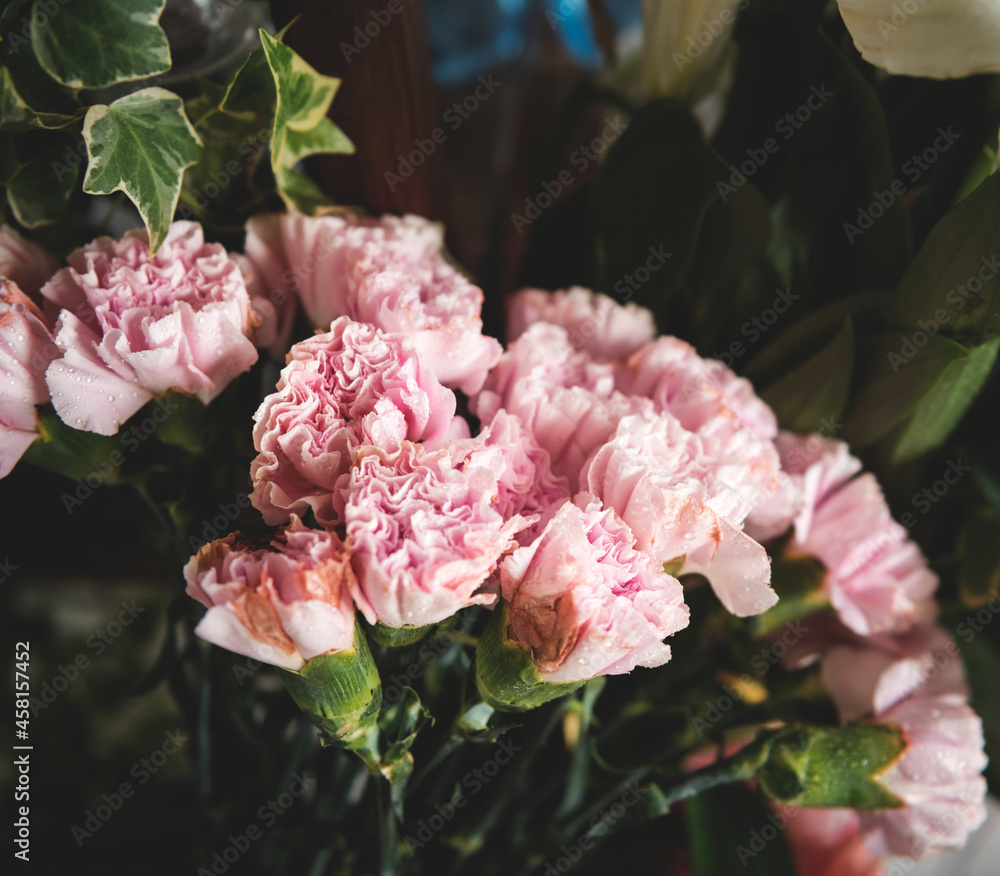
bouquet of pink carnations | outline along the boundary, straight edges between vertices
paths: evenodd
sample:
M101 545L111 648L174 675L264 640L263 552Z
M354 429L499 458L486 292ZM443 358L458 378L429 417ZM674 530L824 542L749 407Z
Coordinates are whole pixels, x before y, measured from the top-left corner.
M133 488L149 517L144 539L176 585L184 578L147 689L166 681L193 735L204 830L188 845L197 872L223 874L245 853L254 873L774 873L857 876L961 847L987 817L988 753L1000 738L994 698L1000 656L991 627L1000 579L1000 476L980 430L999 346L993 262L1000 189L989 162L948 153L962 172L909 187L894 176L889 134L894 86L855 55L895 72L936 78L1000 69L996 55L959 72L953 51L909 68L859 3L840 2L842 13L702 3L680 23L665 4L644 3L644 47L630 62L610 63L616 27L602 3L589 4L606 71L579 84L558 113L535 188L513 206L497 252L523 264L518 279L466 274L445 246L446 226L377 196L339 196L337 163L379 153L378 129L341 129L327 117L340 82L291 30L260 30L260 46L219 81L198 77L190 97L154 85L96 104L85 97L156 72L160 1L135 2L129 22L111 8L93 11L104 24L148 41L150 57L103 64L63 47L70 18L30 22L33 68L14 49L3 67L4 138L16 170L5 177L10 224L0 232L0 476L16 486L43 468L69 517L105 484ZM807 22L822 85L765 128L741 116L740 95L770 105L736 75L772 37ZM83 185L46 201L28 152L80 130L88 167ZM81 242L67 211L79 194L116 193L139 227ZM373 60L381 33L414 26L402 7L357 25ZM993 142L1000 106L970 79L957 106L988 106ZM912 167L932 166L957 141L944 129ZM434 156L417 141L389 193ZM343 34L352 13L308 13L316 27ZM859 178L873 202L844 215ZM597 106L628 117L619 127L593 115ZM914 10L913 41L930 25ZM82 850L96 827L72 832ZM273 793L278 805L244 808Z

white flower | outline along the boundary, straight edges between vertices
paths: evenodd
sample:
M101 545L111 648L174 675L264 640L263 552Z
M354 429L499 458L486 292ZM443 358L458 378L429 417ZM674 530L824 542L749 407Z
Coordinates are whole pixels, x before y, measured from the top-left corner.
M940 79L965 77L976 74L1000 71L1000 0L838 0L842 17L859 51L867 61L892 73Z

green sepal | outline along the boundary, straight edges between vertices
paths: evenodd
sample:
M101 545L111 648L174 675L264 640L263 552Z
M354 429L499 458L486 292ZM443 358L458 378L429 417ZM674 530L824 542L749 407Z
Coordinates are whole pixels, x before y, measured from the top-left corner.
M432 629L433 625L390 627L378 621L374 626L366 625L367 630L377 644L390 647L403 646L418 642Z
M899 759L907 745L901 729L895 726L876 724L855 724L842 727L801 727L779 732L769 743L766 759L758 768L755 776L764 795L785 804L806 807L843 807L861 810L900 808L906 805L876 778Z
M477 687L485 702L498 711L525 711L571 693L581 687L586 682L549 683L542 680L535 662L527 651L507 638L508 602L501 600L487 624L478 642L476 653Z
M356 751L372 766L379 761L377 746L378 730L377 720L381 704L380 679L361 624L355 621L354 649L332 652L312 658L297 673L279 668L279 674L290 694L312 723L319 728L324 744Z

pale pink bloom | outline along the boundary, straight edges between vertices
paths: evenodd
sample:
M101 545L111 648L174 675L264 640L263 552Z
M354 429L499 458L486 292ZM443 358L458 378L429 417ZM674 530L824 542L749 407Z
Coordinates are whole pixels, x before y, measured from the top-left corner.
M536 521L531 525L517 534L518 543L527 544L535 539L553 512L571 497L567 480L552 473L548 452L541 448L517 416L500 409L476 437L465 441L451 441L449 445L457 461L460 455L469 464L485 466L497 475L497 496L493 506L506 520L518 516Z
M861 812L861 824L867 845L878 855L905 855L919 860L946 849L963 847L969 835L986 820L986 782L981 774L987 764L981 720L960 694L919 694L902 702L878 716L879 723L898 725L903 729L908 745L901 758L879 777L879 781L906 804L905 808Z
M564 291L549 292L531 288L524 289L507 299L506 307L508 343L517 339L532 325L538 322L546 322L566 328L570 345L586 350L597 359L611 359L627 357L654 338L656 329L652 312L633 303L622 306L609 297L582 287L572 287Z
M257 322L239 266L219 244L205 243L200 224L180 221L173 224L161 248L150 257L146 230L130 230L119 242L104 236L68 255L69 267L58 272L41 291L47 300L60 309L55 338L64 355L50 365L46 377L55 409L64 422L75 428L110 435L155 395L174 389L208 404L237 376L258 360L252 338Z
M671 412L689 430L722 437L733 433L740 427L746 428L762 442L772 442L778 433L776 417L767 404L757 397L750 381L739 377L718 360L702 358L690 344L671 336L661 336L647 344L617 369L617 388L624 393L652 398L658 410Z
M551 458L553 472L568 479L572 492L578 489L580 471L587 458L613 434L621 418L633 413L652 412L653 405L648 399L631 398L615 390L613 364L595 362L587 352L574 349L564 328L546 323L536 323L508 347L497 367L492 371L481 393L472 400L472 411L484 422L489 422L501 408L517 416Z
M266 350L274 359L283 362L288 351L296 313L295 299L279 288L275 290L265 285L264 279L257 271L252 261L245 254L233 253L232 257L240 267L249 294L251 307L259 320L255 341L258 348Z
M392 454L400 449L404 441L434 440L447 434L457 405L454 393L439 383L405 336L383 333L373 326L343 317L332 322L329 332L315 335L292 346L275 392L266 398L255 415L254 442L258 455L250 468L255 487L251 499L270 525L287 520L289 515L312 508L318 520L326 526L341 522L337 512L337 493L346 487L357 448L370 445Z
M254 216L247 225L246 251L260 275L264 286L298 298L314 326L323 327L341 315L373 324L384 331L408 333L427 365L444 385L475 393L503 351L498 341L482 334L481 312L483 293L441 255L444 244L441 226L417 216L365 218L345 214L310 217L293 213Z
M45 381L45 371L53 357L60 353L53 341L49 322L43 314L12 280L0 279L0 478L6 477L29 446L39 436L36 406L49 403L49 393Z
M908 745L899 759L878 777L879 782L906 803L905 808L860 812L860 825L867 844L877 854L922 858L946 848L959 847L986 816L984 800L987 785L980 774L987 764L981 721L968 705L968 693L960 650L944 631L931 625L919 625L900 636L882 636L835 647L824 657L821 669L822 679L844 721L867 717L880 723L901 726Z
M5 224L0 227L0 278L6 278L14 282L24 293L38 301L39 290L59 269L59 261L43 247L22 237L14 228Z
M663 572L661 565L634 547L631 530L610 510L584 497L581 508L568 502L561 506L535 541L516 550L503 561L500 570L502 593L509 606L507 636L530 652L543 681L560 683L631 672L636 666L657 667L670 659L670 648L662 640L688 625L689 614L679 581Z
M344 496L347 543L351 547L358 585L354 601L372 625L378 621L390 627L419 626L440 622L470 604L493 604L496 595L480 590L504 553L517 545L512 537L528 523L518 515L507 520L494 506L498 496L498 475L486 460L468 459L466 451L444 446L430 449L408 441L393 456L369 447L359 453Z
M272 539L247 540L237 533L203 546L184 568L188 594L210 609L194 630L201 638L239 654L296 672L307 660L328 652L354 648L355 615L351 592L355 584L349 553L334 533L306 528L296 516Z
M747 532L759 541L769 540L787 529L790 517L798 507L798 493L790 479L782 473L779 456L773 442L777 434L777 419L767 404L757 397L750 382L736 375L719 360L702 358L691 345L675 337L663 336L647 344L617 368L616 385L621 392L651 398L657 410L673 414L687 430L721 441L732 453L741 455L750 465L756 488L753 505L746 519Z
M764 548L742 531L740 524L751 506L746 497L753 485L749 465L714 442L684 429L671 414L623 417L613 437L593 454L581 471L581 488L590 491L623 519L635 535L637 546L662 563L683 560L682 572L704 574L727 609L740 617L761 613L778 600L770 586L770 563Z
M803 455L794 468L806 468L800 473L804 503L795 521L795 534L788 548L791 554L811 555L826 567L825 591L843 623L858 634L866 635L903 630L915 622L932 618L935 612L934 593L939 582L916 545L908 537L906 529L893 519L874 475L867 473L850 479L860 466L841 442L833 442L822 447L814 463L808 464L808 455ZM786 443L785 457L795 450Z
M775 442L780 455L782 468L798 487L799 507L789 523L794 523L796 537L804 540L808 535L815 509L833 492L855 476L863 468L860 460L850 454L848 445L842 441L826 439L816 434L802 436L782 430Z

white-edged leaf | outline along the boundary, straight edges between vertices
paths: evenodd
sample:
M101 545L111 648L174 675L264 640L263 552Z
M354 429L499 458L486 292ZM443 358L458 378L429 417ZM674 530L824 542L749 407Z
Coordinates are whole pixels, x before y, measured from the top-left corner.
M167 0L70 0L59 3L54 11L45 10L45 4L34 4L31 26L31 42L36 57L47 73L59 82L71 88L101 88L166 72L171 67L171 56L166 34L158 23Z
M198 160L202 150L202 143L186 115L182 99L166 89L156 87L141 90L106 105L92 106L86 114L83 132L89 156L89 162L83 188L89 194L107 194L121 190L135 203L149 230L151 251L155 251L166 236L178 201L184 170Z

